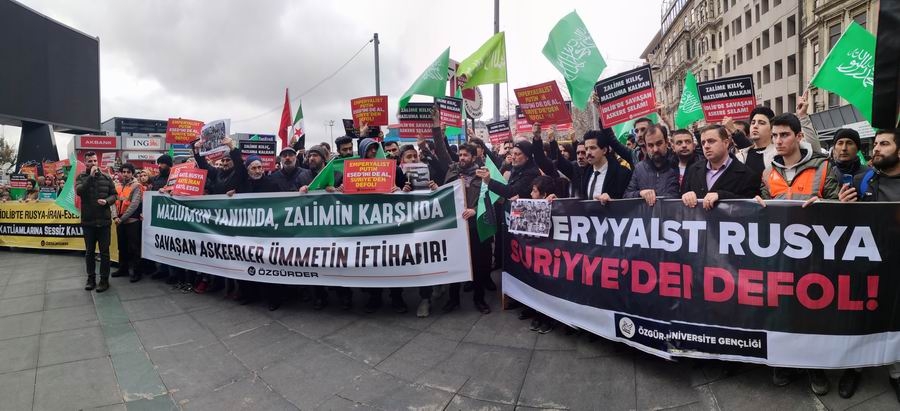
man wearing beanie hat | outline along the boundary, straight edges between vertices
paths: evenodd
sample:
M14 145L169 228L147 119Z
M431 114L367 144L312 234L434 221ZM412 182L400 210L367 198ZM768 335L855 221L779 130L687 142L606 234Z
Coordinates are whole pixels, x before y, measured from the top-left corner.
M159 174L152 180L151 185L151 190L156 191L164 187L167 183L169 176L170 170L173 165L173 161L172 157L166 154L162 154L156 161L159 169Z
M309 173L311 182L322 170L329 159L329 152L321 145L315 145L306 150L306 164L308 169L303 170ZM328 305L327 287L323 286L313 286L313 309L320 310ZM349 306L350 292L348 288L343 291L339 292L343 306ZM300 187L299 191L302 193L308 192L308 183Z
M279 154L280 166L278 170L269 175L269 178L276 187L276 192L298 192L300 188L309 184L313 179L312 174L308 169L299 167L299 161L296 150L292 147L284 147ZM268 309L271 311L277 310L286 297L289 286L274 284L267 284L263 286L263 291L268 301Z
M280 152L279 157L281 166L279 170L271 174L273 180L281 192L297 192L300 187L307 185L312 181L312 176L309 170L299 167L297 153L292 147L286 147Z
M151 181L150 190L157 191L166 186L170 175L171 168L173 165L173 160L171 156L163 153L156 161L158 166L159 172ZM147 260L145 264L148 266L148 271L153 269L154 264L157 268L150 275L151 278L157 280L168 277L172 282L179 282L178 278L183 276L184 270L175 267L171 267L165 264L157 263Z
M221 142L230 149L225 156L221 158L221 168L212 167L205 158L199 154L201 146L199 140L194 146L194 158L198 167L207 170L206 191L210 194L229 194L250 192L246 167L242 167L243 161L240 149L236 147L231 137L225 137ZM214 292L221 289L221 279L212 275L205 275L193 290L200 294L207 292ZM234 292L232 280L226 280L228 288L227 293L230 294Z
M265 174L265 170L263 166L262 160L257 154L252 154L247 157L243 164L248 176L249 191L253 193L274 192L279 192L277 185L272 180L271 176ZM250 281L238 280L238 296L237 300L239 304L244 305L249 304L257 300L266 286L255 282Z
M834 146L832 147L831 156L833 165L832 172L836 181L842 181L844 175L849 175L854 176L865 173L866 169L860 160L858 154L862 146L860 136L856 130L848 128L841 128L834 134Z
M516 142L510 152L512 155L512 169L506 185L490 179L490 174L487 168L482 167L475 173L478 177L483 179L485 184L489 184L490 190L498 194L502 197L509 199L516 196L523 199L530 198L531 189L533 180L541 173L531 157L532 151L532 143L526 140L521 140Z
M250 191L254 193L263 192L277 192L278 188L272 180L270 176L265 174L265 170L263 166L262 160L256 153L248 156L244 162L244 166L247 172Z

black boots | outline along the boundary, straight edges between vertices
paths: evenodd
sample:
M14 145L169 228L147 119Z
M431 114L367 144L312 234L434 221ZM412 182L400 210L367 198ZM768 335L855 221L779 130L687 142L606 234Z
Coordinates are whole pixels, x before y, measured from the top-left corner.
M109 287L109 283L108 278L107 276L101 276L99 283L96 288L96 292L100 293L105 291L110 288Z
M95 289L96 287L96 276L94 275L88 275L84 290L90 291Z

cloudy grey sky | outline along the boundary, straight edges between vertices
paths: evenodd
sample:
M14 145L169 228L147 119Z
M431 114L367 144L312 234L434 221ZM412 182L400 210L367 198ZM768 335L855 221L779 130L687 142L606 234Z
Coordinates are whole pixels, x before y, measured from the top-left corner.
M120 0L77 1L59 0L18 0L41 13L100 39L101 69L101 121L115 116L160 119L179 117L206 120L232 118L232 132L274 133L279 123L284 88L290 88L292 100L335 71L378 32L380 40L381 92L390 96L390 110L396 110L396 100L441 51L450 46L452 59L463 60L492 35L493 0L440 1L300 1L278 0L241 1L162 0L154 1ZM604 77L639 65L639 55L659 28L661 0L591 1L500 0L500 29L506 32L509 92L519 87L562 78L540 52L552 27L564 14L577 9L607 61ZM326 121L336 119L335 136L343 134L340 119L349 117L349 99L375 94L373 48L371 44L338 74L302 97L307 133L311 142L330 140ZM486 117L491 115L491 86L482 86ZM19 129L5 126L3 133L17 145ZM71 136L57 134L61 157ZM501 85L501 111L507 95L507 85Z

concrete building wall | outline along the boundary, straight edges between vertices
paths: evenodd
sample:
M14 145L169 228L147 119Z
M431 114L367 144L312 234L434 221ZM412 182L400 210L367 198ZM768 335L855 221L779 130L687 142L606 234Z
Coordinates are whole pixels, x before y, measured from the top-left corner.
M665 105L670 118L675 114L681 94L685 73L690 70L699 81L739 75L752 75L759 104L770 106L777 114L795 111L797 101L807 86L816 68L827 53L830 35L834 33L833 27L840 25L839 35L853 19L864 23L869 30L874 32L877 22L877 0L670 0L663 4L660 32L647 47L642 56L654 69L653 73L659 101ZM820 111L846 103L833 96L829 104L829 93L812 89L810 112Z

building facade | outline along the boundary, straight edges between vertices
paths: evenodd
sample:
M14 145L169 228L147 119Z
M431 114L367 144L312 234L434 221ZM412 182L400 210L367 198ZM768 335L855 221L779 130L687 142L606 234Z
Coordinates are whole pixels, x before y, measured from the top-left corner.
M682 93L685 74L690 70L699 82L740 75L752 75L758 103L772 108L777 114L795 111L798 99L806 88L815 70L851 20L856 20L874 32L878 0L665 0L662 7L661 28L641 56L652 68L659 101L665 105L670 118L674 116ZM811 93L811 112L839 106L843 103L836 96L813 89Z
M803 7L801 11L801 35L804 54L802 77L805 83L809 82L828 53L852 21L861 25L874 34L877 28L879 0L808 0L803 2ZM819 112L840 107L848 103L835 94L815 88L810 88L811 111Z

